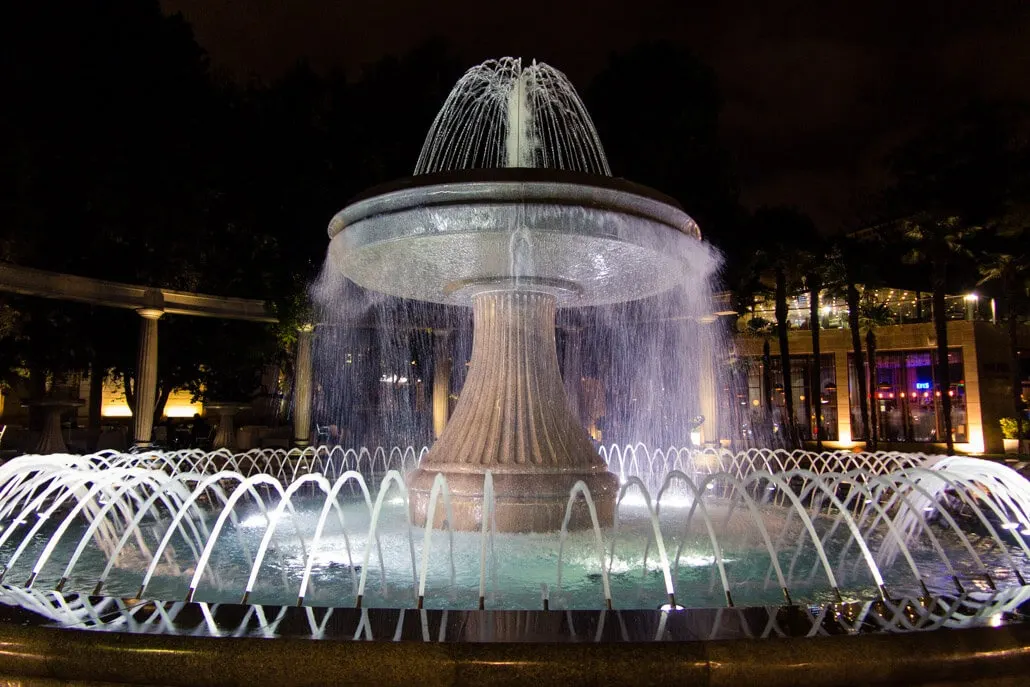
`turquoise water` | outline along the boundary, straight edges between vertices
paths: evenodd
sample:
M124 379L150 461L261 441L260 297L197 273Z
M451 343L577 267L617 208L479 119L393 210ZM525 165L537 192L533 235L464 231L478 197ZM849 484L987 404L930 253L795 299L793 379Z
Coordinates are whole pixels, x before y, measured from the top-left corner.
M343 527L334 514L316 547L313 540L322 498L300 497L295 515L285 514L277 526L248 599L251 603L294 604L298 599L306 565L311 559L311 574L303 600L304 605L344 607L356 605L363 571L366 577L362 605L370 607L413 607L416 603L426 549L423 530L406 526L405 506L399 499L387 500L378 527L378 543L368 541L370 520L364 501L349 498L342 502ZM486 539L485 607L501 609L540 609L545 595L551 608L604 609L606 574L613 607L654 609L668 602L666 577L645 506L628 501L620 505L618 529L603 532L604 553L599 552L593 531L571 533L562 547L560 534L498 535ZM697 514L687 526L688 504L663 508L659 523L669 562L669 578L678 604L690 607L726 606L726 587L737 605L781 604L786 600L756 527L717 499L706 500L721 548L722 572L705 526ZM432 531L425 566L425 608L477 609L480 599L483 541L480 533ZM193 595L196 601L240 602L268 521L253 502L236 508L237 522L226 521ZM837 600L828 575L800 522L779 505L765 504L762 517L776 548L792 601L814 603ZM841 527L834 533L829 517L814 519L842 596L850 601L877 597L878 589L866 561ZM136 536L130 537L104 584L104 595L135 597L171 518L144 519ZM187 596L205 538L193 545L178 534L170 540L143 595L148 599L181 600ZM62 587L64 592L93 592L112 551L111 541L98 539L87 546ZM69 528L32 584L37 591L55 588L88 524L83 520ZM916 538L909 547L923 581L933 592L955 592L951 574L928 542ZM987 589L987 580L949 529L937 532L965 589ZM24 584L57 524L47 522L3 577L6 584ZM920 594L919 581L901 555L891 561L881 554L880 569L891 594ZM1015 575L1005 556L970 526L974 543L998 586L1014 584ZM867 534L868 548L876 555L887 535L875 530ZM22 537L12 536L0 550L0 559L9 561ZM197 525L212 529L218 514L212 511ZM1020 550L1010 548L1018 567L1027 566ZM34 522L15 525L28 529Z

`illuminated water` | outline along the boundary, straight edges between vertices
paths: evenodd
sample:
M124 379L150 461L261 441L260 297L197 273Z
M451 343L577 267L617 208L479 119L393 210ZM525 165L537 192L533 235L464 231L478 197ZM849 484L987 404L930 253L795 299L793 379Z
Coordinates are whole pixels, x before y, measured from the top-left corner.
M1030 484L1005 466L957 457L933 463L920 456L828 454L647 452L640 448L610 454L610 467L624 476L616 528L603 531L523 535L423 530L409 526L398 467L417 453L306 453L307 464L274 452L231 457L227 453L126 455L23 457L0 468L0 551L5 583L71 592L94 593L125 597L142 597L160 600L193 600L238 603L246 594L250 603L344 607L376 607L415 607L465 609L485 608L528 609L553 608L658 608L672 595L683 606L764 605L878 598L881 582L889 596L952 593L1019 586L1030 569ZM290 488L288 504L276 493ZM360 485L372 484L367 502Z

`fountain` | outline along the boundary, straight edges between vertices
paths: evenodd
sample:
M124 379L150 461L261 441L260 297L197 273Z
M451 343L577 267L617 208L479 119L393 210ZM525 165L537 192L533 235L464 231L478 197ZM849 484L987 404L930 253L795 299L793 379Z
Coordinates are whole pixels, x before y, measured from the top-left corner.
M709 251L700 244L697 226L672 200L643 187L611 178L597 134L571 83L559 72L546 65L506 58L471 69L456 85L430 129L413 178L370 191L336 215L329 227L332 261L344 275L366 289L415 300L472 307L475 331L468 380L451 420L418 469L407 477L414 523L424 525L436 476L445 475L451 503L450 527L472 531L483 526L484 474L492 472L496 526L499 531L540 532L571 528L612 525L617 481L607 470L579 422L570 412L558 365L554 337L556 307L581 308L644 299L680 286L686 275L699 275L705 282L713 267ZM580 483L585 497L565 517L568 493ZM440 508L436 525L445 518Z
M946 681L1025 675L1030 564L1030 482L1007 466L973 458L890 452L864 453L647 446L644 441L593 446L567 402L558 364L554 331L556 309L596 312L629 306L634 331L648 321L692 322L673 337L679 352L704 340L705 289L716 263L689 217L657 193L611 177L589 118L564 77L549 67L505 59L473 69L460 81L431 129L413 178L371 191L342 210L330 225L329 273L378 294L472 310L475 330L470 370L453 417L432 447L263 449L234 454L230 449L22 456L0 465L0 643L0 674L52 680L186 684L324 682L328 674L391 682L476 676L490 683L523 679L637 685L643 673L657 680L801 684L857 684L885 680ZM607 382L635 386L632 401L669 394L647 365L657 350L635 335L642 375L616 374ZM661 414L660 426L697 413L641 405L636 415ZM349 642L289 642L290 638L354 640ZM962 635L928 632L961 627Z

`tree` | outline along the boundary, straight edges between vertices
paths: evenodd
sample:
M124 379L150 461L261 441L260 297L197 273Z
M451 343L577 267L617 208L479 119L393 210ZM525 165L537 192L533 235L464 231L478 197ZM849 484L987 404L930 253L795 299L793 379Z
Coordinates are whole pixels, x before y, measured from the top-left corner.
M225 132L233 130L226 104L208 73L206 57L181 16L164 16L157 0L59 1L20 6L19 21L5 23L0 30L5 69L0 71L0 88L12 106L0 109L0 135L13 143L0 166L0 206L7 220L0 229L3 258L28 266L143 285L219 293L223 277L234 272L250 245L262 244L260 236L248 235L214 257L207 252L223 234L216 208L226 189L221 186ZM109 370L135 367L137 316L95 308L89 318L70 317L56 332L31 331L27 352L37 367L44 349L53 348L46 369L89 369L95 398L90 410L91 424L98 424L103 379ZM190 364L180 356L190 348L165 345L158 350L174 362L161 370L161 398L167 398L169 370ZM77 305L52 301L44 305L22 304L24 317L39 322L46 312L75 313ZM56 345L66 337L71 346Z
M805 286L809 296L809 322L812 344L813 365L810 373L808 394L814 411L816 450L822 451L823 430L821 370L820 313L820 294L830 272L828 265L829 252L827 243L820 238L813 235L808 244L802 247L800 254Z
M893 319L887 304L867 301L860 306L860 321L859 326L866 331L866 343L869 365L868 385L872 404L867 441L868 447L874 451L878 448L879 432L878 410L879 404L879 377L877 365L877 342L875 330L878 326L885 326L893 323Z
M741 224L742 214L738 201L739 191L729 156L721 144L718 127L722 101L714 71L689 51L670 43L653 42L640 44L625 52L611 55L608 63L587 88L584 98L604 146L613 174L650 186L678 200L699 224L707 239L729 252L739 247L734 231Z
M860 275L863 269L872 263L863 258L864 244L854 236L841 236L834 240L829 250L824 274L825 284L829 292L842 298L846 301L848 313L848 327L850 331L852 343L852 365L858 389L859 407L859 419L863 437L870 438L869 393L865 356L863 350L860 323L860 309L861 295L858 287L864 281Z
M155 422L162 416L164 407L172 391L182 389L191 391L194 401L249 401L258 394L263 367L275 359L278 348L271 326L266 324L185 316L165 316L161 322L160 342L158 348L158 388L154 414ZM113 373L124 382L128 404L135 409L136 354L134 347L122 345L119 357L110 359Z
M752 262L752 270L755 274L771 270L774 284L774 303L784 396L785 417L784 426L786 441L792 445L798 442L798 436L795 416L789 344L788 297L801 282L802 278L796 256L796 252L814 244L818 240L814 226L809 218L794 208L780 207L762 207L755 212L751 225L752 235L759 241L760 249L756 252Z
M1023 156L1015 153L1022 149L1015 126L1020 113L1008 107L974 101L941 113L937 119L895 150L890 157L888 165L895 179L883 197L884 213L888 220L884 226L894 229L908 245L905 261L926 267L933 294L933 315L937 349L937 381L944 415L945 441L948 453L954 453L952 426L945 295L960 270L967 267L971 283L974 270L960 259L971 255L970 241L980 228L1001 212L1012 193L1013 181Z
M772 389L771 352L770 340L774 329L773 324L760 317L753 317L747 321L746 330L748 334L762 340L762 382L763 404L767 415L772 416Z
M889 252L885 249L881 236L875 231L869 230L835 238L830 249L826 263L825 277L828 290L837 296L845 299L848 311L848 323L852 344L852 365L858 393L861 429L870 449L876 445L876 433L873 423L875 418L871 417L870 404L875 408L875 385L875 375L870 375L867 365L873 362L863 351L862 334L865 322L863 297L866 292L870 293L884 282L881 266Z
M846 294L848 313L849 329L851 333L855 374L858 385L861 418L863 433L867 443L871 442L870 447L875 450L875 435L871 421L869 401L870 390L866 373L866 365L862 345L860 323L860 296L854 276L854 272L849 270L847 274Z
M1024 230L1010 234L1012 253L993 252L984 255L986 262L982 262L979 267L981 277L980 284L996 281L1000 284L1002 299L1006 312L1007 331L1009 340L1008 354L1011 379L1011 394L1017 429L1016 434L1017 438L1022 439L1024 435L1025 407L1022 397L1022 383L1020 372L1018 353L1018 339L1020 318L1026 311L1030 289L1030 259L1026 252L1016 252L1025 245Z
M954 216L937 219L925 213L903 220L900 225L905 238L911 246L904 260L911 263L929 264L933 303L933 319L936 338L937 370L937 385L941 400L944 420L946 450L949 455L954 454L954 439L952 434L950 365L948 359L948 346L946 300L949 267L957 257L972 257L967 242L980 228L966 225L960 217Z
M192 253L201 240L202 213L212 191L208 178L213 100L206 59L181 16L165 17L157 0L69 1L20 6L19 21L6 22L0 40L5 69L0 71L0 88L10 104L0 114L0 135L14 144L1 166L0 205L7 220L0 230L11 243L10 259L35 267L150 285L190 288Z

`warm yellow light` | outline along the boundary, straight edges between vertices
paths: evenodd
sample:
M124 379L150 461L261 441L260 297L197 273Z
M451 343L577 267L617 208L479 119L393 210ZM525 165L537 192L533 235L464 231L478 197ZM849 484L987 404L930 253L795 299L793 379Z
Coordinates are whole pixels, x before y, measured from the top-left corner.
M198 403L199 404L168 406L165 410L165 416L171 418L192 418L196 414L202 413L202 405Z
M203 408L201 404L192 402L192 396L190 392L180 389L172 392L167 400L164 411L164 416L168 418L191 418L196 414L202 413Z
M174 404L169 403L165 408L163 415L169 418L192 418L195 414L202 413L203 409L201 404L180 403ZM123 418L132 416L132 412L129 406L124 403L110 403L102 405L101 414L105 417L119 417Z
M128 405L123 403L124 404L106 404L102 406L101 415L105 417L132 417L132 412Z
M978 295L975 293L969 293L964 296L964 299L968 302L974 302L978 300Z
M968 452L974 454L982 454L985 450L985 442L982 427L979 422L971 418L968 427Z

